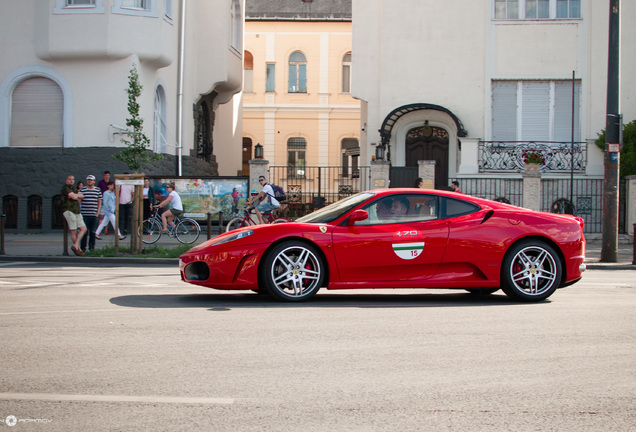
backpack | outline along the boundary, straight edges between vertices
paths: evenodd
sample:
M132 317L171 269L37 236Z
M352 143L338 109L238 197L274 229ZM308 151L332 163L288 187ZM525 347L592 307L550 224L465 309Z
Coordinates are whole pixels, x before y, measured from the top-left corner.
M274 192L274 198L280 202L285 201L287 197L285 192L281 186L270 184Z

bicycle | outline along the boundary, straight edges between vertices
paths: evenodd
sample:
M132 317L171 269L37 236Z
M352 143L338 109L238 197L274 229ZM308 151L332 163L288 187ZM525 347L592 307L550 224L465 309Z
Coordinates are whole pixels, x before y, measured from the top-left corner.
M245 207L243 210L243 216L235 217L229 221L226 228L226 232L242 227L254 225L258 225L259 223L257 218L252 219L251 215L251 211L254 207ZM276 223L282 223L291 222L291 220L284 218L274 218L273 212L269 211L262 214L267 224Z
M176 237L178 241L184 244L192 244L198 239L201 231L199 224L194 220L190 218L186 218L180 219L177 215L173 221L173 225L168 227L168 235L171 237ZM144 220L140 229L140 235L143 243L148 244L154 244L160 239L163 233L163 223L156 208L149 219Z

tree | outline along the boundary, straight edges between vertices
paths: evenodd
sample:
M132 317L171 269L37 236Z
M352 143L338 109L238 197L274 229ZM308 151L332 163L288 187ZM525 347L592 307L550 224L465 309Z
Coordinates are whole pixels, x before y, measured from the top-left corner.
M636 120L634 120L629 123L623 125L623 145L620 154L620 174L623 178L625 176L636 175ZM605 152L606 131L602 130L598 138L595 142L598 147Z
M129 86L126 91L128 95L128 111L130 116L126 121L126 125L132 128L132 139L123 138L120 140L128 146L118 153L113 155L114 159L126 163L131 170L138 172L146 163L164 159L163 155L153 152L149 149L150 145L150 140L143 132L143 124L144 120L139 115L140 106L137 100L140 95L143 88L139 82L139 78L136 66L134 63L129 76Z

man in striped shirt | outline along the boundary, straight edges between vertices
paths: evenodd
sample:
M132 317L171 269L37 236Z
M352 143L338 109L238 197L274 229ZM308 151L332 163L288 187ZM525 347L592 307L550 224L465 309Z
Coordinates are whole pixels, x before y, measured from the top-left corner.
M88 175L86 179L87 185L80 190L84 198L82 199L81 204L80 211L89 234L81 239L81 248L86 253L87 239L88 236L88 248L92 251L95 247L95 232L98 226L99 217L102 201L102 194L100 188L96 187L95 182L95 177L92 175Z

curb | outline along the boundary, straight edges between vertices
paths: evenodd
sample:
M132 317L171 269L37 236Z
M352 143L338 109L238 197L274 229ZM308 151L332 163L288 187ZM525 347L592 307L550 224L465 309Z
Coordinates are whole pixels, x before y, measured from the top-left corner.
M0 256L0 262L4 261L25 262L47 262L70 263L74 265L90 264L111 265L136 265L140 264L149 265L164 265L177 266L179 262L179 258L143 258L131 257L127 258L123 257L89 257L67 256L6 256Z

